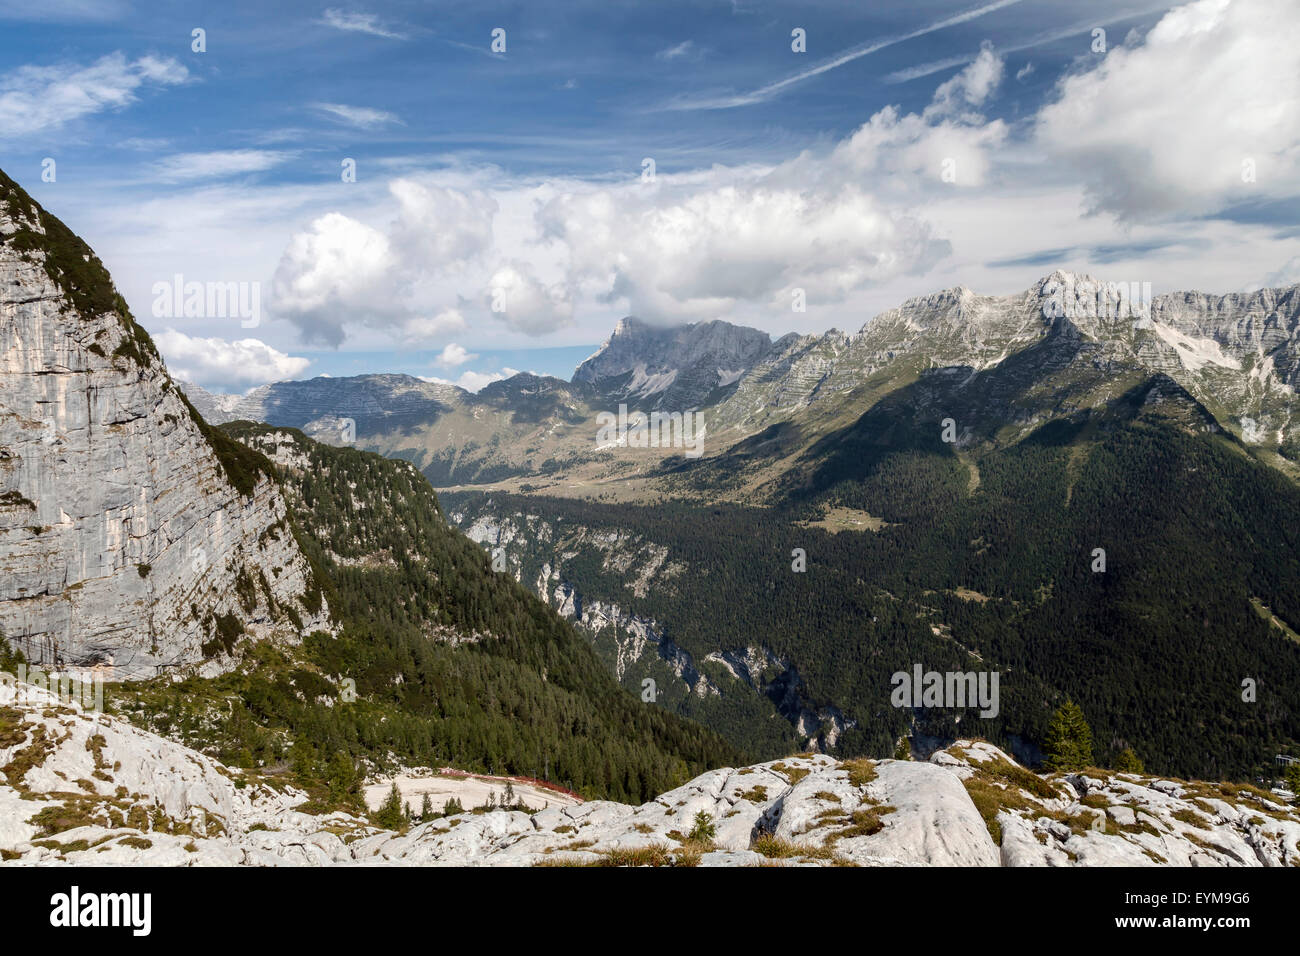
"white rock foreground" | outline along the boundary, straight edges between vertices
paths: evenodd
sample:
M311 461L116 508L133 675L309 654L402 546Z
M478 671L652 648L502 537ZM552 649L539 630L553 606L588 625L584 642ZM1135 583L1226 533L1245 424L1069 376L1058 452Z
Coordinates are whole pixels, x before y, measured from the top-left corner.
M988 743L961 741L924 763L892 760L839 762L824 755L793 757L745 768L713 770L639 807L599 800L530 814L518 811L470 812L411 827L405 834L383 830L346 813L312 815L297 811L306 794L250 781L201 753L106 715L85 712L37 688L0 681L0 854L5 864L160 865L528 865L665 862L701 866L790 865L1063 865L1300 866L1300 813L1257 791L1226 785L1178 782L1128 774L1039 777L1015 765L1007 755ZM710 814L716 831L710 846L685 841L699 812Z

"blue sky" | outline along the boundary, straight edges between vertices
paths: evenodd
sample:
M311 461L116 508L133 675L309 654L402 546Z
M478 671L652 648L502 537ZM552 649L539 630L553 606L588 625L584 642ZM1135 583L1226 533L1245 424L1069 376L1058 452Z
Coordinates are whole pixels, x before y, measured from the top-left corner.
M93 244L176 373L226 391L280 378L393 370L475 386L517 368L567 376L628 312L664 324L722 317L780 334L856 328L907 297L961 284L990 294L1018 291L1058 266L1167 289L1226 291L1299 281L1300 63L1284 39L1300 28L1299 5L1283 0L1206 0L1183 6L1127 0L914 0L896 3L667 2L146 4L117 0L0 1L0 166ZM239 283L246 312L215 308L204 292L216 283ZM166 307L197 285L204 305L187 314ZM806 50L792 50L793 29L805 31ZM504 30L505 52L491 50L496 28ZM344 160L355 161L355 182L344 182ZM207 49L191 48L201 27Z

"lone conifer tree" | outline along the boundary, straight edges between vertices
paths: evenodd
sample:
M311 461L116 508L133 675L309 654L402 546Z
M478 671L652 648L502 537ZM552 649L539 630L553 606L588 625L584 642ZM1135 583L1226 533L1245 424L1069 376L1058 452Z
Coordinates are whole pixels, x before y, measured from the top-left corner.
M387 829L398 830L402 829L407 822L407 816L399 789L395 780L384 802L374 815L376 824Z
M1045 766L1050 771L1075 771L1093 765L1092 734L1080 707L1068 699L1054 715L1049 725L1044 742Z

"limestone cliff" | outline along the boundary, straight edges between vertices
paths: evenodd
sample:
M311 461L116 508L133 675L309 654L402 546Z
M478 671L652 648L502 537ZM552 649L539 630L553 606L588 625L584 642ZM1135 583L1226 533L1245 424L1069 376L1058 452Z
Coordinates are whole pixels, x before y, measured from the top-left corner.
M96 667L111 679L150 676L166 668L220 670L238 641L247 637L297 639L303 632L328 625L328 609L291 532L283 497L261 458L208 426L174 385L146 332L135 323L101 263L87 245L0 172L0 631L34 663L70 669Z

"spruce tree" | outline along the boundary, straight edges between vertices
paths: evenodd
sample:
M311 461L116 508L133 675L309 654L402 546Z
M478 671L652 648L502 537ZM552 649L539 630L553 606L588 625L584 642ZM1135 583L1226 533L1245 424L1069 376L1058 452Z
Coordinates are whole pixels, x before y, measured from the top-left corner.
M1076 771L1093 765L1092 734L1080 707L1068 699L1065 703L1053 716L1048 728L1043 747L1045 758L1044 763L1049 772Z
M387 829L400 830L406 825L407 819L400 792L397 785L394 781L388 794L380 808L375 813L373 818L376 824Z

